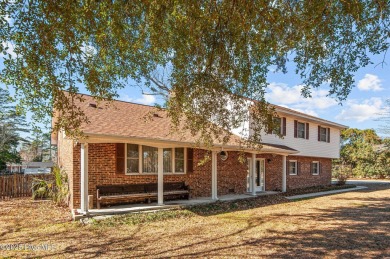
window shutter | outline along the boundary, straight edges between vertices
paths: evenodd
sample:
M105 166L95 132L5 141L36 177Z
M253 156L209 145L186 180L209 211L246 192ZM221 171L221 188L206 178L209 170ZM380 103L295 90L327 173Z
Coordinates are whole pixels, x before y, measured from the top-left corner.
M297 175L300 174L301 164L301 163L297 161Z
M330 128L327 128L327 142L330 143Z
M320 134L321 136L320 132L321 130L321 126L318 126L318 141L322 140L321 139L320 136L321 138Z
M192 173L193 171L193 148L187 148L187 173Z
M313 174L313 162L311 162L310 167L310 173Z
M297 138L297 125L298 121L296 120L294 120L294 138Z
M282 121L283 127L283 136L286 136L286 117L283 117Z
M306 139L309 139L309 123L306 123Z
M119 174L124 174L125 172L125 144L123 143L117 143L116 146L116 173Z

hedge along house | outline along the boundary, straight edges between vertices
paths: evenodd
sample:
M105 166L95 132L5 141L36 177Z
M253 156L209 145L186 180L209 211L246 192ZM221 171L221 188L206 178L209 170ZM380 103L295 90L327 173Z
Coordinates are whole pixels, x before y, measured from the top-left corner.
M215 143L211 151L211 160L201 165L199 163L209 151L201 148L193 148L197 138L186 132L171 132L171 124L164 111L157 111L155 107L119 101L113 101L111 106L107 107L102 102L99 106L91 96L83 95L85 101L77 103L91 122L80 126L86 137L78 142L68 137L63 131L52 133L52 143L57 145L58 164L68 175L70 191L70 209L81 209L82 214L88 212L88 195L93 196L93 207L97 206L97 186L114 186L124 184L157 184L157 201L160 205L164 203L164 183L183 182L189 186L190 198L209 197L216 201L220 195L249 193L253 195L260 191L281 191L300 187L331 184L331 157L319 154L314 159L305 153L301 157L299 149L286 146L283 142L278 143L264 144L261 150L241 149L239 136L233 135L227 144ZM281 128L284 135L291 134L288 124L291 118L281 117ZM240 163L238 159L240 152L244 152L248 159L246 163ZM271 131L268 139L275 142ZM337 131L332 132L335 136Z

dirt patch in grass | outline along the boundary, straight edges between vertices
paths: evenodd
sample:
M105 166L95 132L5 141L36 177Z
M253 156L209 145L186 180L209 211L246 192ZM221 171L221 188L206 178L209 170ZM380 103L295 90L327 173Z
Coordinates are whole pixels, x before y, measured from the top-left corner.
M217 203L214 207L190 209L180 215L176 211L153 215L151 219L134 218L120 217L90 224L84 224L77 222L69 222L70 216L67 210L56 207L45 201L33 201L26 199L0 202L0 243L53 244L52 249L31 251L27 250L0 251L0 255L5 257L82 258L143 258L184 257L237 257L241 258L254 257L301 258L381 258L390 256L390 185L374 185L367 189L294 202L286 202L283 197L276 196L279 201L274 203L266 197L262 197L230 203Z

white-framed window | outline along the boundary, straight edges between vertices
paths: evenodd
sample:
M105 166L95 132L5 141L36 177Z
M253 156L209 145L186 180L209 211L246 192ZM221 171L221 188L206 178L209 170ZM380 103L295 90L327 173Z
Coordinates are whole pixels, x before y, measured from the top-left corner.
M172 148L164 148L163 151L163 172L166 173L172 173L173 155Z
M178 173L184 173L185 171L185 155L184 148L175 148L175 172Z
M297 125L297 137L300 138L306 138L306 124L301 122L298 122Z
M319 175L319 170L320 172L319 167L320 165L318 161L313 161L311 167L312 175Z
M146 146L142 146L142 172L144 173L148 173L157 174L158 170L158 148L154 147Z
M144 145L133 144L125 143L126 163L126 174L158 174L158 148ZM185 158L186 160L185 152L185 148L163 148L163 171L165 174L174 173L185 173Z
M140 157L139 146L135 144L127 144L126 151L127 156L126 157L126 162L127 166L126 171L127 174L135 173L139 173L139 165Z
M297 161L295 160L290 160L288 163L288 169L289 175L297 175Z
M278 117L274 117L273 120L274 127L272 131L273 134L282 134L282 118Z
M329 136L330 132L330 129L328 128L323 127L319 126L318 127L318 141L325 142L331 142L328 140L330 140Z

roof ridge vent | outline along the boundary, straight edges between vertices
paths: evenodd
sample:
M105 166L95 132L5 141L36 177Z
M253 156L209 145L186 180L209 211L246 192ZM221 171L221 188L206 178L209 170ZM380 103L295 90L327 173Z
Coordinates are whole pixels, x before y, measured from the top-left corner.
M94 103L89 103L89 107L96 108L97 108L97 105Z
M153 113L153 117L160 118L162 118L162 116L161 116L157 113Z

